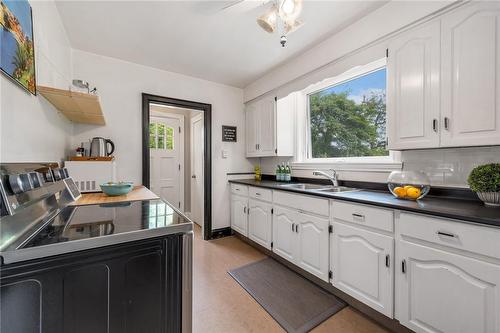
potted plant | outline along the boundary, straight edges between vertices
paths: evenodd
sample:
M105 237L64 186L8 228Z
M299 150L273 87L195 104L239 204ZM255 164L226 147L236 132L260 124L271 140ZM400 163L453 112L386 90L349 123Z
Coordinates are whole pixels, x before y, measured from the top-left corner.
M468 178L468 182L471 188L486 205L491 206L500 206L500 163L492 163L490 164L482 165L477 167L472 170Z

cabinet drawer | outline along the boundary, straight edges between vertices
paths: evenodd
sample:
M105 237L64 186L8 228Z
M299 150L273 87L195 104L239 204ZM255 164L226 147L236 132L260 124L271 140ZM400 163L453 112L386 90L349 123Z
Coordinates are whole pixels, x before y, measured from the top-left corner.
M265 201L272 202L272 191L273 190L256 187L249 187L249 197L250 197Z
M431 217L423 215L407 213L401 213L398 222L398 230L401 235L407 236L442 245L500 259L500 229L498 229L469 224L462 222Z
M332 216L336 219L369 227L383 230L393 232L394 228L393 219L393 211L386 209L372 207L360 204L356 204L336 201L332 201Z
M329 216L329 203L328 199L324 199L310 196L297 194L293 194L288 192L280 191L274 191L274 203L280 205L291 207L299 210L325 216Z
M247 196L248 194L248 186L239 184L233 184L235 183L231 184L231 191L232 193L244 196Z

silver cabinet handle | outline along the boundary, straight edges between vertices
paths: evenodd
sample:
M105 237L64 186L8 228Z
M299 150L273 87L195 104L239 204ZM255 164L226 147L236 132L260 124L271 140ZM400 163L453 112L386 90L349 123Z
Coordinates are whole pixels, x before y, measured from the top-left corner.
M407 269L406 268L406 260L404 259L402 260L402 264L401 268L402 272L403 273L405 274Z
M386 267L390 267L390 256L388 253L385 258L385 263Z
M433 119L432 121L432 125L433 131L437 133L438 131L438 121L437 119Z
M296 224L292 223L292 233L294 231L295 225Z
M299 232L298 225L297 223L295 226L295 231L298 233Z
M450 120L448 117L444 117L444 126L445 130L449 130Z
M458 236L454 234L447 232L441 231L437 231L437 235L440 236L442 236L452 238L457 238L458 240Z

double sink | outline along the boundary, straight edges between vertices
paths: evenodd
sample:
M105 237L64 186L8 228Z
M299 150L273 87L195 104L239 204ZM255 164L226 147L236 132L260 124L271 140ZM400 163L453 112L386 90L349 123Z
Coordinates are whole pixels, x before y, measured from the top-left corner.
M319 184L299 183L291 183L289 184L280 184L279 186L283 188L295 189L297 190L314 192L331 193L347 192L354 191L358 191L358 189L347 187L341 186L323 185Z

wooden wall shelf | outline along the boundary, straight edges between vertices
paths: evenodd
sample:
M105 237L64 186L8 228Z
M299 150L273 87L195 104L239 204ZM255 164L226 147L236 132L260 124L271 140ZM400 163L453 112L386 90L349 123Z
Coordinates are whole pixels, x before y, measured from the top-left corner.
M98 125L105 125L105 119L100 104L99 96L90 94L77 92L42 86L37 86L37 91L43 96L70 120L74 122Z

